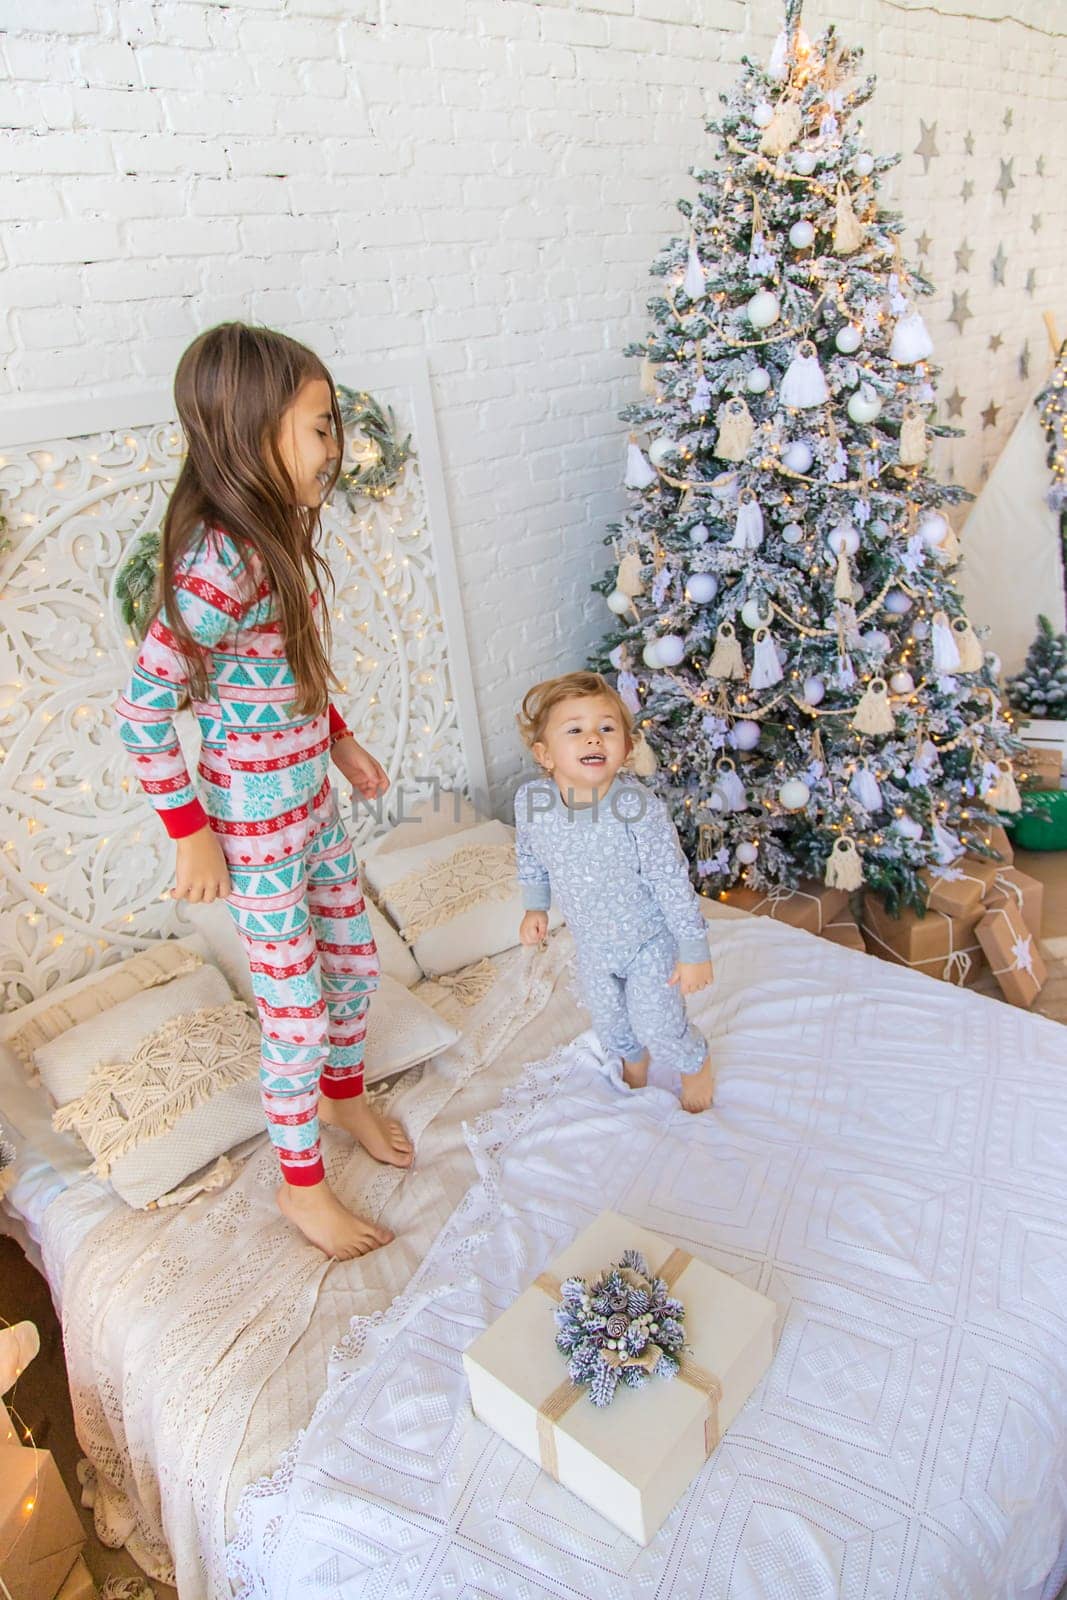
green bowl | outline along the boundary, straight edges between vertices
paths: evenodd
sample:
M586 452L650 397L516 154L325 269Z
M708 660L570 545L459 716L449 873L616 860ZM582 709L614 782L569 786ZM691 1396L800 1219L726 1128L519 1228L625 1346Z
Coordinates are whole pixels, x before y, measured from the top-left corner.
M1067 791L1057 790L1031 792L1029 796L1048 814L1048 821L1038 816L1017 814L1005 818L1014 844L1019 848L1035 852L1067 849Z

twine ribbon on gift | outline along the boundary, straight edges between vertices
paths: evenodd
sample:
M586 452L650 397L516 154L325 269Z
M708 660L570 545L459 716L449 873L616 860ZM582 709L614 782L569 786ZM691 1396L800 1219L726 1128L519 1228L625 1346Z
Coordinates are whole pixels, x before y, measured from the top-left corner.
M890 945L880 938L865 921L863 930L865 938L871 939L890 955L893 960L911 969L921 970L944 960L940 975L941 979L961 986L965 985L974 965L971 952L979 951L979 945L973 945L964 949L956 950L953 945L952 920L948 913L932 910L929 915L943 917L948 926L949 934L949 950L946 958L939 955L913 961L908 961Z
M818 922L817 933L821 935L824 931L823 918L823 904L819 895L798 888L790 889L780 884L773 887L753 908L753 914L768 914L773 919L778 920L778 907L787 903L795 898L812 901L816 908ZM764 907L770 907L769 912L763 913Z
M537 1431L541 1468L558 1482L559 1474L555 1427L583 1394L585 1387L572 1383L569 1378L555 1388L537 1410ZM720 1440L719 1407L722 1397L721 1381L687 1356L683 1355L677 1376L682 1381L699 1390L707 1400L708 1414L705 1420L705 1455L710 1456ZM671 1289L694 1258L688 1252L675 1248L656 1275ZM549 1273L541 1273L533 1283L558 1305L562 1300L562 1284Z
M994 881L994 888L1011 895L1015 898L1017 906L1021 911L1024 907L1024 893L1021 887L1007 874L998 874Z
M1040 991L1041 984L1033 970L1034 953L1032 936L1028 933L1023 937L1018 936L1011 917L1003 907L996 907L988 915L1004 917L1014 940L1012 947L1013 960L1006 966L992 968L994 976L999 978L1003 975L1013 973L1025 973Z

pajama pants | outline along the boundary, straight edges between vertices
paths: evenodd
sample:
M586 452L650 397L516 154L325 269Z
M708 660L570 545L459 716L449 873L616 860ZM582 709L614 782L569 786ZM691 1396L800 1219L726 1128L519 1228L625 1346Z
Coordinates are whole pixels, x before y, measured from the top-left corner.
M705 1039L688 1021L684 999L677 986L668 984L678 958L676 940L666 927L639 947L630 958L615 957L601 946L591 950L578 945L577 962L580 987L596 1033L603 1049L632 1061L641 1057L646 1046L659 1061L686 1073L698 1072L709 1050Z
M302 794L281 799L276 807L250 806L231 799L225 775L201 765L204 804L227 860L232 887L228 905L247 952L262 1031L260 1082L268 1128L286 1183L310 1186L324 1179L317 1113L320 1092L333 1100L359 1096L363 1089L363 1058L370 997L379 984L380 965L358 876L358 863L338 813L324 760L307 762ZM273 809L275 814L248 820L228 815L233 810Z

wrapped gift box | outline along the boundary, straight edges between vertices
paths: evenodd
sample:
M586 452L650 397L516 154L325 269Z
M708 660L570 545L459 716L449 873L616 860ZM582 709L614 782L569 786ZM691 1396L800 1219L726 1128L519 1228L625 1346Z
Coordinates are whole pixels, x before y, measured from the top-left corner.
M49 1451L16 1445L0 1447L0 1572L12 1600L53 1600L85 1544L86 1534Z
M985 909L980 905L965 916L953 917L937 910L927 910L924 916L908 907L892 917L876 896L864 895L862 928L868 950L885 959L946 981L962 984L974 983L986 963L975 931Z
M463 1354L475 1415L641 1545L650 1541L765 1372L773 1357L774 1302L621 1216L606 1211ZM664 1276L685 1307L686 1358L680 1375L671 1380L653 1378L642 1390L619 1386L609 1406L594 1407L585 1387L569 1383L566 1358L555 1347L555 1314L561 1282L573 1275L592 1281L630 1250L640 1251L654 1275Z
M924 870L920 875L927 890L927 906L955 917L965 917L979 907L995 880L999 864L965 856L950 864Z
M741 887L728 890L723 897L726 903L754 914L768 916L817 935L822 933L827 925L837 920L848 906L849 894L846 890L832 889L815 879L804 880L794 889L781 888L766 892Z
M98 1592L90 1572L83 1558L78 1557L66 1579L55 1596L55 1600L97 1600Z
M1014 903L1006 903L986 912L977 925L977 935L1002 992L1011 1003L1026 1008L1031 1006L1047 980L1047 969L1038 949L1036 938L1025 924L1021 912Z
M824 927L822 937L844 947L863 952L867 951L862 932L858 923L850 910L846 909L834 920Z
M1028 746L1015 760L1021 788L1028 790L1055 790L1060 788L1063 768L1062 752L1057 748Z
M969 841L972 845L980 845L994 852L998 859L997 865L1010 864L1014 861L1014 848L1011 837L1005 827L1000 824L984 824L978 824L979 832L976 839Z
M1014 904L1020 912L1027 928L1036 938L1040 938L1042 927L1044 885L1040 881L1014 867L1004 866L999 870L985 902L986 909L991 910L1008 903Z

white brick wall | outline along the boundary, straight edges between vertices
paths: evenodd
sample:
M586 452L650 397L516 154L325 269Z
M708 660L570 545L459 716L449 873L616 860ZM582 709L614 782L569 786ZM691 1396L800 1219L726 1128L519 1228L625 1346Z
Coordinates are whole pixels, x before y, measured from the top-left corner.
M578 665L606 619L587 583L603 569L603 525L619 507L623 429L615 414L636 387L620 347L646 330L647 265L674 226L673 200L693 190L685 170L710 152L702 126L745 51L764 55L779 22L777 0L229 0L0 0L5 88L0 96L3 277L0 292L7 352L0 397L51 398L170 378L176 358L198 328L232 315L278 324L351 372L362 354L425 349L433 374L490 777L499 805L522 761L511 718L523 690L539 676ZM1041 311L1055 309L1066 332L1067 15L1063 0L809 0L809 31L835 20L846 40L863 44L881 85L867 116L875 147L905 152L893 184L913 241L926 229L938 298L930 317L945 369L943 392L960 387L969 437L945 452L960 479L975 489L1018 414L1029 386L1017 364L1028 340L1035 378L1047 362ZM936 125L937 155L923 172L919 118ZM948 323L953 291L969 295L964 332ZM1002 158L1014 162L1006 202L994 191ZM1007 256L1004 286L994 285L991 262L999 243ZM965 272L954 254L966 243L975 252ZM1001 407L992 426L982 425L990 401Z

